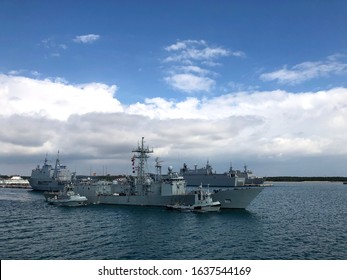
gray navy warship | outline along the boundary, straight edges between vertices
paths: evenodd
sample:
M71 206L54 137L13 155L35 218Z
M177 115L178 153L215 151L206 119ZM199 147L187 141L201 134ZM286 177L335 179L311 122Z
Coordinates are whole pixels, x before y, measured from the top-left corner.
M153 206L164 206L172 204L192 205L195 200L195 193L188 191L186 181L182 175L175 171L169 166L167 174L163 175L161 171L162 167L158 157L155 164L156 174L151 174L146 172L147 161L152 150L145 146L143 136L141 141L138 145L138 147L131 152L135 153L132 158L133 171L138 174L134 176L128 176L122 180L110 182L101 180L97 181L85 181L74 184L74 191L79 194L87 197L89 203L100 204L134 205ZM257 186L253 187L239 186L224 188L213 190L211 197L215 201L221 202L221 208L246 208L257 196L263 189L263 187Z
M32 170L31 176L29 180L30 185L33 190L44 191L51 191L51 192L64 190L63 189L65 185L72 182L75 173L70 172L68 168L60 163L59 154L58 150L58 155L54 167L50 164L48 164L47 155L46 155L43 166L38 165L35 169Z

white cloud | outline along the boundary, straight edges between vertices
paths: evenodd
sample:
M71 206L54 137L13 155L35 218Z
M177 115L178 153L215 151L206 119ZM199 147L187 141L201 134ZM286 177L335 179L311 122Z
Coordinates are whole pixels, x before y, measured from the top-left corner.
M20 70L12 70L7 73L10 76L15 76L26 75L34 77L38 77L42 75L38 71L32 70L30 71L23 69Z
M165 50L170 51L177 51L183 49L185 49L187 46L186 41L182 41L184 42L178 42L167 47L165 47Z
M65 50L67 49L67 45L62 43L57 43L56 40L57 42L56 38L52 37L49 37L42 40L40 45L48 49L61 49Z
M185 73L183 74L175 74L171 76L165 78L165 81L173 87L173 88L189 93L200 91L210 91L213 86L215 85L215 81L207 77L202 77L192 74Z
M177 71L185 73L194 73L198 74L202 76L211 74L212 72L208 70L202 68L198 66L190 65L185 66L177 67ZM174 71L173 73L175 73Z
M65 79L58 78L53 81L48 79L42 80L32 79L25 77L0 75L0 99L1 115L11 115L15 114L24 115L42 115L54 119L65 120L73 114L84 114L90 112L115 112L122 111L122 107L118 101L113 97L117 88L115 85L111 86L107 86L103 84L93 83L82 85L70 85Z
M67 45L62 43L58 43L56 38L54 37L50 37L43 39L39 44L39 46L43 47L45 49L43 51L45 58L53 57L54 58L59 58L63 55L62 54L61 52L67 50L68 48L68 46Z
M110 164L109 171L115 173L130 171L130 151L143 135L149 145L154 145L156 156L162 156L168 165L174 164L176 169L183 162L203 164L208 157L219 171L224 171L231 159L235 165L257 159L263 163L276 160L287 160L295 158L311 157L315 160L330 157L347 156L347 131L347 88L336 88L328 91L297 93L282 91L247 91L227 94L209 99L205 98L190 97L178 102L158 97L127 106L120 103L115 97L116 86L94 83L82 85L74 85L51 80L39 80L15 76L0 75L0 125L5 133L0 134L0 164L2 168L8 168L8 161L29 162L27 174L36 163L33 158L43 157L46 152L52 154L59 150L73 159L78 167L84 165L84 169L77 172L88 172L92 163L101 165ZM273 166L267 175L274 174L277 167ZM303 166L293 166L298 170Z
M233 56L240 57L246 57L246 54L244 52L240 51L234 51L231 53Z
M179 41L165 48L168 53L168 55L163 61L167 66L166 72L168 72L168 76L166 76L164 80L173 88L187 93L191 93L203 91L208 92L213 88L216 83L214 76L217 74L206 67L214 67L222 65L217 61L223 57L233 56L238 57L243 56L243 52L239 51L233 52L222 47L208 45L207 41L199 40L185 40L183 41Z
M329 91L310 92L299 94L290 93L283 91L259 92L241 92L237 94L228 94L211 99L204 99L190 98L184 101L176 103L157 98L152 100L147 100L145 104L133 105L132 112L136 111L140 114L156 119L168 120L184 118L187 135L181 140L175 138L175 142L180 141L184 142L194 138L198 147L204 146L205 134L209 137L219 139L219 142L213 142L213 147L215 153L223 154L223 150L226 146L235 147L235 150L230 152L242 154L246 156L252 155L266 157L287 157L307 155L341 154L347 154L347 148L344 148L343 142L347 140L347 132L344 132L347 125L347 88L337 88ZM170 125L173 131L181 131L181 128ZM213 124L213 129L207 124Z
M192 64L196 61L203 62L212 61L221 57L226 56L233 55L233 52L231 52L227 49L220 47L211 47L203 40L199 41L195 40L185 40L183 41L179 41L176 43L165 48L165 50L171 53L164 61L167 62L178 62L186 64Z
M140 115L148 117L151 119L167 120L172 119L194 119L203 118L203 116L200 116L199 111L200 101L196 98L187 98L186 100L179 102L170 101L159 97L155 98L147 99L146 98L145 103L141 103L131 104L126 110L127 113Z
M89 34L85 35L81 35L77 36L73 39L74 42L79 43L92 43L100 39L100 35L94 34Z
M286 65L282 69L272 72L260 74L260 79L264 81L276 81L281 84L289 84L293 85L302 83L309 80L321 77L332 75L347 74L347 64L337 60L342 56L336 55L332 55L334 56L329 56L327 60L323 61L310 62L312 61L305 62L295 65L289 70Z

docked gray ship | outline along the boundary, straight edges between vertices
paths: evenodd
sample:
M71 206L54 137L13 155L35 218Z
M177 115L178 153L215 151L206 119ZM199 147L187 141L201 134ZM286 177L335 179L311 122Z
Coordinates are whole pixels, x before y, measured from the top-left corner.
M147 172L147 161L152 150L145 146L143 137L142 140L132 152L135 153L132 158L133 172L137 174L133 176L128 176L123 180L110 182L106 181L86 181L75 183L74 188L75 192L87 197L89 203L100 204L137 205L150 206L164 206L172 204L192 205L195 200L195 196L194 192L189 192L186 187L186 180L178 172L174 172L172 167L169 167L166 175L162 174L161 169L162 169L161 162L158 158L155 162L156 172L154 175ZM212 200L221 202L221 208L246 208L256 197L263 189L262 187L236 187L224 189L216 190L211 194Z
M30 185L33 190L54 192L63 190L65 185L72 182L75 174L74 172L72 173L66 166L61 164L59 157L59 151L54 167L48 163L47 155L42 166L38 165L35 169L32 170L31 176L29 180Z
M205 167L199 168L195 164L194 169L189 169L185 163L181 169L180 168L180 173L184 178L187 182L187 186L191 187L195 187L202 184L204 188L208 186L215 188L219 188L243 186L259 186L263 185L264 181L263 177L258 177L253 175L252 171L247 169L246 165L244 171L234 170L231 166L228 172L218 173L215 171L213 169L208 160Z

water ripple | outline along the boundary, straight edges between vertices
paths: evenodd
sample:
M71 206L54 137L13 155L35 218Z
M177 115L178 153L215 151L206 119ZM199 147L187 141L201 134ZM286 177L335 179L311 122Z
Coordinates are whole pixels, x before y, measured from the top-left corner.
M270 188L265 189L247 210L225 210L218 213L181 213L153 207L106 206L94 205L78 208L65 208L52 206L45 203L42 194L18 189L0 189L0 259L183 259L347 259L346 233L347 223L347 188L341 184L323 183L304 183L296 184L282 183Z

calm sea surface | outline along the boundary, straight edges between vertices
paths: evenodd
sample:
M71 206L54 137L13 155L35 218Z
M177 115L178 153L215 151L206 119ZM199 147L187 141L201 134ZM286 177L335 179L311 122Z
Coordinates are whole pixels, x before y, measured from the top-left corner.
M278 259L292 260L313 259L347 259L347 186L340 183L277 183L272 187L266 188L252 203L247 210L223 210L218 213L185 213L168 211L164 208L132 206L114 206L92 205L83 207L67 208L48 205L41 193L25 190L0 188L0 259L77 259L81 260L100 259L241 259L249 260Z

